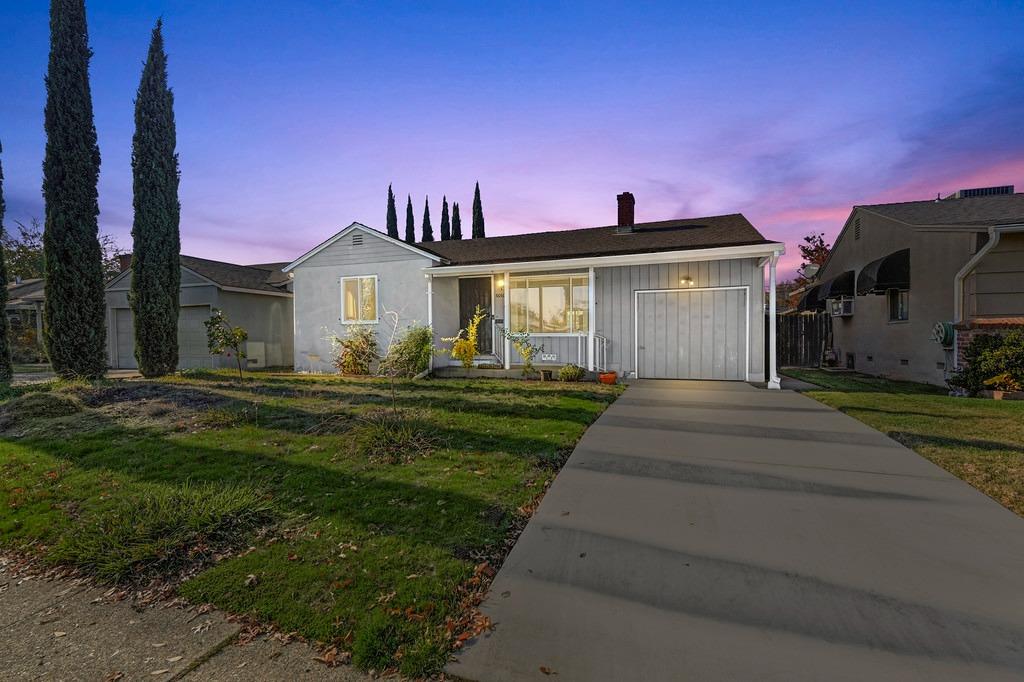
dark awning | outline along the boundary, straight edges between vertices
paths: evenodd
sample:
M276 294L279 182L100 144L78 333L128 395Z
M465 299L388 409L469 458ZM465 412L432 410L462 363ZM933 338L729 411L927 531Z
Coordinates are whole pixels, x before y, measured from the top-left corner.
M860 295L875 294L883 294L890 289L910 289L910 249L903 249L871 262L862 268L857 278L856 294Z
M800 311L817 310L821 310L825 309L825 303L824 299L818 296L822 285L815 285L807 290L803 295L796 308Z
M853 270L849 270L844 272L837 276L826 281L819 285L818 297L822 300L844 296L851 296L854 294L855 282L855 274Z

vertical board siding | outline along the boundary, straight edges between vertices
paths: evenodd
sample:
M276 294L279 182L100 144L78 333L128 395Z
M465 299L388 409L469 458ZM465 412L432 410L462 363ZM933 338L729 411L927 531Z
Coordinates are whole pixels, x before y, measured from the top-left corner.
M755 258L595 268L596 319L594 332L608 339L608 368L630 376L634 371L634 332L639 345L657 347L651 370L661 375L693 376L710 375L746 376L745 363L748 347L750 359L749 374L751 380L762 380L764 375L764 357L760 351L764 343L763 293L763 274ZM638 324L634 330L635 291L655 289L686 289L729 286L745 286L749 288L749 319L744 319L748 308L742 291L691 292L696 296L645 294L644 305L654 305L653 325L648 329ZM693 280L693 287L682 286L679 281L687 277ZM687 340L688 354L682 344L671 342L675 338ZM743 338L744 328L748 336Z

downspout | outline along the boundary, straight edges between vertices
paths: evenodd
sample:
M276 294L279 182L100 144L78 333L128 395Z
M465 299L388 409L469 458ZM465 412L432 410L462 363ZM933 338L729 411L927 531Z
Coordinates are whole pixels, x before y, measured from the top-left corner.
M997 226L988 228L989 239L957 273L954 278L954 297L953 320L954 325L961 323L964 318L964 305L963 284L964 280L974 269L983 258L998 245L1002 232L1019 232L1024 231L1024 223L1015 225ZM954 345L953 350L954 368L959 368L958 353L958 335L954 334Z

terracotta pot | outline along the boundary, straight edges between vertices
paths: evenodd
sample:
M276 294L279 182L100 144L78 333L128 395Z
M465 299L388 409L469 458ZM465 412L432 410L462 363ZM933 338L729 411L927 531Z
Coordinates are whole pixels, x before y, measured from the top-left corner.
M598 377L600 382L604 384L612 385L617 382L617 372L612 371L608 372L601 372Z

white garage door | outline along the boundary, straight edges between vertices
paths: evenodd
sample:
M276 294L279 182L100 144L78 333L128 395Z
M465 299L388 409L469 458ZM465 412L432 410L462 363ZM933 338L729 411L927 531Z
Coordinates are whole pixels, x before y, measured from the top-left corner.
M636 291L636 358L638 378L746 380L749 350L747 329L749 316L746 286L692 290Z
M210 316L211 310L209 305L180 307L179 311L178 332L179 360L178 367L181 369L199 367L214 367L214 359L208 352L206 332L204 323ZM115 359L117 368L134 369L138 366L134 355L134 328L133 319L129 309L114 309L115 336Z
M178 336L179 356L179 368L214 367L214 358L209 354L206 334L205 321L209 319L211 312L210 306L187 306L179 308Z

